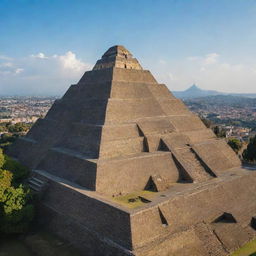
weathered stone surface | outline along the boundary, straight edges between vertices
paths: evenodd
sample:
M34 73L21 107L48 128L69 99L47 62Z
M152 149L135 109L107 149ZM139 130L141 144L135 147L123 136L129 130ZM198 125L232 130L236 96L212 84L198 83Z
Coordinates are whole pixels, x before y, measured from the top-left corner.
M142 68L136 59L133 58L131 53L126 49L122 46L113 46L103 55L101 59L97 61L96 65L94 66L93 70L97 70L101 69L117 67L118 68L132 69L136 69L141 70Z
M41 206L44 224L82 250L82 255L111 255L166 256L170 255L195 256L224 256L255 236L256 190L256 173L242 169L239 159L225 141L217 139L211 130L207 129L197 116L191 113L180 100L176 99L164 84L158 84L149 71L144 70L130 52L121 46L114 46L109 49L96 64L92 71L86 72L76 85L72 85L61 99L56 101L44 119L39 119L26 136L18 140L9 153L20 161L33 169L32 180L41 180L48 185L43 191ZM140 207L134 209L120 205L112 198L143 190L155 191L153 198L147 198Z

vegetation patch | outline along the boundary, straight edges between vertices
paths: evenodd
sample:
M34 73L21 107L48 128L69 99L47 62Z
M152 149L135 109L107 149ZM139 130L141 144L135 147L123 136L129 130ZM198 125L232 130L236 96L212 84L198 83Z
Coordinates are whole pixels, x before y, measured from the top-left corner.
M0 123L0 148L3 148L1 149L6 150L11 144L17 140L17 138L24 135L28 132L32 125L32 123L25 123L21 122L14 124L13 124L10 122L3 122L5 123Z
M255 163L256 163L256 136L252 137L254 138L251 138L247 147L244 151L243 154L243 159L248 162Z
M249 242L239 249L230 255L231 256L256 256L256 239L254 240L253 240Z
M228 143L228 144L235 152L235 153L239 154L238 153L241 149L243 146L242 142L238 139L236 138L229 138Z
M17 234L22 233L28 230L29 225L34 217L34 211L33 200L31 192L29 188L23 183L29 174L29 170L11 158L3 154L2 148L0 150L0 235L9 234Z
M144 190L145 191L141 191L128 194L123 196L119 196L113 197L113 200L118 203L126 207L131 208L136 208L144 205L147 203L151 202L151 200L149 200L156 196L156 192L155 192Z

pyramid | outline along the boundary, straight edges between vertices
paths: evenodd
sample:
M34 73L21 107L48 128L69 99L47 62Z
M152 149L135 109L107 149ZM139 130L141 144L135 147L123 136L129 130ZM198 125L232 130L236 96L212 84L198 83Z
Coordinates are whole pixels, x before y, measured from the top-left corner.
M256 215L256 178L255 173L242 168L240 160L223 139L218 139L210 129L206 128L199 118L187 109L181 100L174 97L164 84L159 84L148 70L144 70L130 52L122 46L114 46L107 50L91 71L86 72L77 84L72 85L61 99L56 100L44 119L39 119L26 136L19 139L9 150L9 154L32 169L32 175L29 182L32 189L41 194L41 212L44 225L79 248L83 255L136 255L140 256L195 255L226 255L255 236L254 216ZM133 201L140 201L136 207L130 207ZM130 201L126 204L121 201L128 197ZM137 198L130 198L134 193Z

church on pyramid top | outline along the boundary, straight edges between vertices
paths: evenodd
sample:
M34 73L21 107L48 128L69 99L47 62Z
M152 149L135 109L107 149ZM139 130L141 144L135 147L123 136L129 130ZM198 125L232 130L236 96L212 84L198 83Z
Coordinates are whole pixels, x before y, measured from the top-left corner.
M117 46L110 47L104 54L101 59L97 61L95 66L94 66L93 70L97 70L109 68L115 68L113 67L120 68L131 69L142 70L142 68L136 58L133 58L132 54L123 46L119 45L115 45Z

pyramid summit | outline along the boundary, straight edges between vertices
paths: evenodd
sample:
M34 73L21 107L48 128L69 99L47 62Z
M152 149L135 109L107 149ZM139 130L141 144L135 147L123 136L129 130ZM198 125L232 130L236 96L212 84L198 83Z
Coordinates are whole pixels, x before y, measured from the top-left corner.
M33 170L29 183L32 189L41 195L40 211L44 225L80 249L83 255L125 255L148 256L187 255L199 256L214 255L226 255L255 236L256 188L256 178L255 173L243 169L237 156L224 140L217 138L211 130L206 128L199 118L187 109L183 102L172 95L164 84L159 84L148 70L143 70L138 61L122 46L112 46L96 63L93 70L85 72L79 82L71 86L62 98L55 102L45 117L37 121L27 135L19 139L9 150L9 154Z
M97 70L102 69L113 67L123 68L132 69L136 69L141 70L142 68L136 59L132 57L132 54L126 49L122 46L118 45L112 47L107 50L100 60L99 59L93 69L93 70Z

